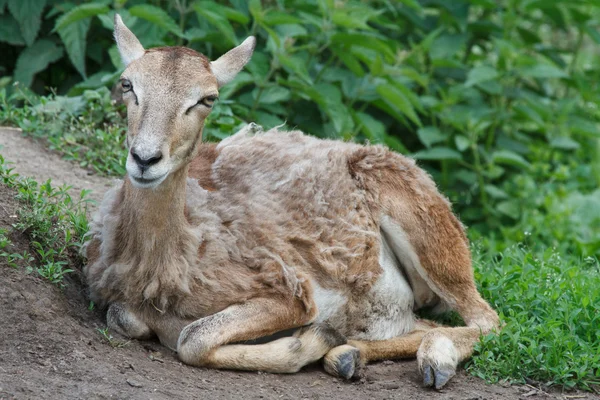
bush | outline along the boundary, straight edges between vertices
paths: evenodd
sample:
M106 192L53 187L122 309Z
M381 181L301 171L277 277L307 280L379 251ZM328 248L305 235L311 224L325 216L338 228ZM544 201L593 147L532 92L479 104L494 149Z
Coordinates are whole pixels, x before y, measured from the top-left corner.
M463 219L484 232L518 220L524 215L522 199L514 194L522 189L516 182L535 171L538 159L544 169L555 170L559 159L570 158L596 165L587 172L588 186L597 186L600 181L598 147L598 71L593 45L599 43L597 3L557 1L463 0L448 2L435 0L373 1L249 1L231 0L226 6L209 1L155 1L151 4L128 0L46 4L46 0L7 0L0 2L4 32L0 40L9 44L2 68L23 85L39 90L48 86L73 94L113 83L122 69L111 35L113 13L119 12L145 46L184 45L197 49L213 59L252 33L260 38L258 48L249 66L223 92L206 137L219 139L231 134L244 121L255 121L267 128L284 123L318 136L381 143L421 160L456 204Z

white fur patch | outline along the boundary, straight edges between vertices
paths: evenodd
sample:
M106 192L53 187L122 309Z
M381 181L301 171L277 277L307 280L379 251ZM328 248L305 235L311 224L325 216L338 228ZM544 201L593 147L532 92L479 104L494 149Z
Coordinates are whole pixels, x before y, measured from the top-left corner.
M401 272L396 259L390 247L382 235L381 240L381 250L379 260L380 265L383 271L367 295L366 304L370 311L366 317L367 330L352 336L355 338L366 340L384 340L403 335L414 329L415 319L413 312L413 294L409 284Z
M349 299L340 292L321 287L317 282L313 280L311 281L313 288L313 298L319 311L318 315L315 322L323 322L328 321L335 326L339 326L341 321L336 321L343 312L344 307Z
M459 357L458 352L453 342L447 337L443 335L437 335L435 338L429 348L424 350L423 354L419 359L420 364L425 361L437 368L450 368L455 369L458 364Z

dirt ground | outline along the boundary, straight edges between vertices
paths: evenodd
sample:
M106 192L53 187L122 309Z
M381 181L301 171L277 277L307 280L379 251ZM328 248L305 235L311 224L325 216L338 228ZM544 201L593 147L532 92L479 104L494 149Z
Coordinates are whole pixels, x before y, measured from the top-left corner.
M70 275L62 288L51 284L34 275L7 266L0 257L0 399L197 399L344 399L353 400L370 399L529 399L570 398L585 399L600 398L588 393L562 393L552 390L550 394L530 386L491 385L462 371L440 392L421 387L415 361L388 361L367 366L365 379L350 384L327 375L318 364L293 375L277 375L261 373L222 371L190 367L179 362L175 354L154 342L125 341L121 338L111 344L97 330L105 327L104 315L98 310L88 310L85 286L78 271ZM18 130L0 128L0 154L13 163L18 174L35 177L40 182L52 177L53 182L71 184L77 192L82 189L93 189L92 198L99 200L112 180L92 175L49 152L41 145L21 136ZM9 189L0 184L0 228L8 228L15 222L18 205ZM28 250L28 241L18 232L12 232L13 252Z

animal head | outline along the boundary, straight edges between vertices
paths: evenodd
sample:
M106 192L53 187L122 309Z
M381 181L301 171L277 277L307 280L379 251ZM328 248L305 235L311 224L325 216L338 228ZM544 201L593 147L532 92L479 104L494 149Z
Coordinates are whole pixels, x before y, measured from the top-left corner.
M255 37L250 37L212 63L203 55L186 47L164 47L145 50L138 39L125 25L120 16L116 13L114 34L118 49L126 68L119 79L123 100L127 107L128 122L127 145L129 151L126 166L128 175L133 185L139 188L154 188L161 184L170 174L190 162L196 154L205 120L219 95L219 88L231 81L250 59L255 46Z

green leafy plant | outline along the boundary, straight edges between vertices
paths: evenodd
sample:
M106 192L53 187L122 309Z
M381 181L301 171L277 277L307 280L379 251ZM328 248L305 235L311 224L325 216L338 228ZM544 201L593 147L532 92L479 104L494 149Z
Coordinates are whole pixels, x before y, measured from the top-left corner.
M122 67L111 37L113 15L118 11L145 46L186 45L215 58L251 34L258 36L258 45L250 65L225 89L204 134L208 140L219 140L235 132L243 123L253 121L268 128L286 123L317 136L384 144L418 159L433 175L458 208L463 220L481 230L493 231L522 217L521 201L511 196L509 184L518 174L530 172L539 156L554 164L557 157L590 158L589 148L598 148L598 59L595 45L600 43L599 26L600 6L593 3L459 0L451 3L436 1L363 2L356 0L232 1L219 3L202 0L155 1L149 4L134 0L47 4L45 0L7 1L4 39L19 56L6 58L5 70L23 85L38 88L43 84L74 95L114 83ZM97 164L85 154L97 148L96 142L54 143L57 149L103 173L123 174L118 145L109 149L116 154L108 165ZM84 133L100 142L122 138L122 120L101 131ZM35 133L38 119L15 115L5 120ZM600 169L596 155L596 166L589 178L594 185L600 184ZM60 142L59 134L42 133ZM36 8L26 22L23 15ZM40 20L40 8L48 20ZM47 67L52 62L61 67Z
M475 355L467 368L476 375L493 382L503 379L524 383L528 380L567 387L578 386L589 390L592 386L600 384L600 307L600 261L595 257L582 258L562 255L551 249L536 252L524 246L512 246L492 259L481 252L481 247L476 253L476 276L482 293L499 313L505 324L500 333L486 336L476 347Z
M81 262L80 249L83 242L83 238L88 229L87 219L85 213L85 199L86 191L82 192L81 197L78 201L74 201L68 193L68 187L53 188L49 180L41 185L31 179L21 179L6 166L4 159L0 155L0 176L3 185L7 186L17 192L16 197L24 206L17 211L17 221L14 225L15 229L25 234L29 239L33 253L12 254L3 250L11 244L3 232L0 236L0 256L6 258L10 266L18 267L17 261L26 263L28 271L34 271L53 283L61 283L65 275L73 271L68 267Z

